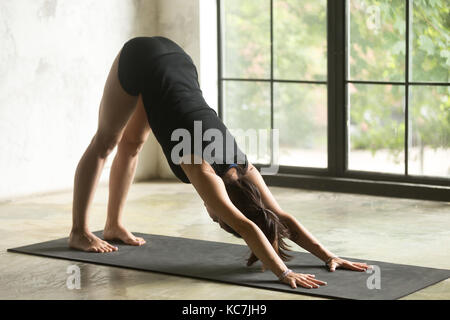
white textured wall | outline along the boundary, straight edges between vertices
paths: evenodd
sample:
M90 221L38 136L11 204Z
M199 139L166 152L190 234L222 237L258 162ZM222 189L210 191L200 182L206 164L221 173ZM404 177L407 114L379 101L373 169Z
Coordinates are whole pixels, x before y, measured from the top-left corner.
M0 199L8 198L33 193L72 188L75 169L78 161L96 130L99 104L105 81L114 58L124 41L136 34L152 34L156 32L155 1L110 0L0 0ZM104 169L102 181L107 179L109 169ZM144 164L152 163L151 159Z
M200 0L199 5L199 20L200 56L199 71L200 83L205 99L210 106L217 111L218 109L218 73L217 44L217 11L216 0Z
M98 117L98 109L104 84L115 55L126 40L134 36L145 36L160 35L168 37L179 43L193 59L199 71L201 85L206 101L217 110L217 72L216 13L215 0L0 0L0 200L36 193L72 188L76 165L96 130ZM135 180L145 180L151 178L174 178L160 147L152 133L141 152ZM110 157L101 178L102 184L107 181L114 152Z

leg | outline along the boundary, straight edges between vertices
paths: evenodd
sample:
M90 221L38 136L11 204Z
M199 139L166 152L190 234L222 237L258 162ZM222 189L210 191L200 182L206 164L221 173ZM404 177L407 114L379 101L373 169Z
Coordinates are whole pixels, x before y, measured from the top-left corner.
M121 140L118 145L118 150L111 168L109 183L109 191L108 212L107 219L103 233L104 240L120 240L129 245L141 245L145 243L144 238L136 237L123 226L122 220L124 204L131 184L132 184L136 170L139 153L148 137L150 132L150 128L142 100L142 96L139 96L137 107L133 115L127 124Z
M73 224L69 239L69 245L73 248L86 251L103 252L108 252L117 249L92 234L88 228L88 219L89 209L106 159L117 144L123 134L124 129L128 121L136 108L137 96L132 96L125 92L121 86L118 77L118 66L119 52L114 61L105 84L103 94L100 105L98 127L97 131L81 159L77 167L74 182L73 207Z

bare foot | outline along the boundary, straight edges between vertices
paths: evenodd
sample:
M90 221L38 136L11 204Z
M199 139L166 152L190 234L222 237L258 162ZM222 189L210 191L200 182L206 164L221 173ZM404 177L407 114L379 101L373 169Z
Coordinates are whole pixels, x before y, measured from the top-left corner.
M146 242L143 238L139 237L136 237L124 227L122 226L115 226L113 227L105 227L104 231L103 232L103 238L106 240L120 240L126 244L130 245L139 246L145 244Z
M104 241L96 236L92 233L88 231L81 232L77 232L71 231L69 238L69 246L72 248L84 251L91 252L97 252L99 253L117 251L118 248L109 244L108 242Z

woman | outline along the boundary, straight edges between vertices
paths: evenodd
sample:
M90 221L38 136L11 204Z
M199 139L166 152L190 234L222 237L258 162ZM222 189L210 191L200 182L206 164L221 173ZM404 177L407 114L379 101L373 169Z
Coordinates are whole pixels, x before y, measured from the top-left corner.
M314 275L294 273L282 262L289 259L284 238L290 239L325 262L331 272L340 267L352 270L364 271L368 268L367 264L350 262L335 256L320 244L294 217L280 208L259 173L233 141L236 152L231 152L228 146L217 150L216 161L206 161L201 155L207 144L202 140L200 154L195 147L174 162L172 151L177 144L172 135L175 129L182 128L193 134L195 121L201 121L203 134L208 129L215 129L224 135L229 133L215 111L206 104L200 89L196 67L188 54L174 42L166 37L136 37L125 43L115 59L107 79L100 105L98 129L77 167L74 184L73 211L73 224L69 239L69 246L79 250L97 252L110 252L118 249L104 240L118 239L129 245L144 245L144 239L134 236L122 225L122 218L124 203L135 173L138 155L151 129L160 144L172 170L181 181L192 184L199 194L211 218L225 230L245 240L252 252L247 262L248 266L260 259L265 267L270 269L283 282L294 288L298 285L308 288L316 288L326 283L314 278ZM90 233L88 226L88 213L100 175L106 159L117 144L118 148L110 173L107 219L103 233L103 240Z

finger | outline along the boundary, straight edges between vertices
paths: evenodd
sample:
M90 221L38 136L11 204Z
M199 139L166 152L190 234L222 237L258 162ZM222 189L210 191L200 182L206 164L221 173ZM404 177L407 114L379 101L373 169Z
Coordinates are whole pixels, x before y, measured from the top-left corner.
M291 279L290 282L291 287L295 289L296 288L297 288L295 279Z
M334 272L336 270L337 264L338 263L332 262L329 266L329 270L330 272Z
M348 264L352 267L352 270L363 271L365 271L365 268L352 263Z
M307 274L308 277L315 277L315 275L311 274Z
M321 280L315 279L310 279L308 280L315 284L319 286L323 285L327 285L327 282Z
M369 266L365 263L361 262L353 262L349 261L350 263L356 266L361 267L367 267Z
M326 285L327 283L327 282L316 279L313 279L309 280L317 284L322 285Z
M357 265L357 266L365 268L369 268L369 266L365 263L357 263L353 262L353 265Z
M312 285L307 283L307 282L303 280L297 279L298 280L296 282L301 286L309 289L312 288L314 287Z
M319 288L319 285L310 280L306 280L305 278L304 282L308 284L313 288Z
M351 263L345 263L344 266L349 269L351 270L358 271L365 271L365 269L361 267L359 267Z
M312 281L316 280L315 277L316 276L306 275L306 279Z

